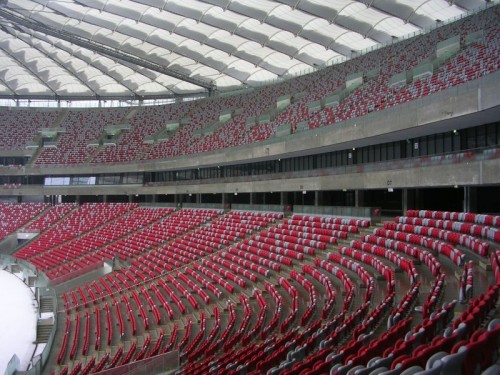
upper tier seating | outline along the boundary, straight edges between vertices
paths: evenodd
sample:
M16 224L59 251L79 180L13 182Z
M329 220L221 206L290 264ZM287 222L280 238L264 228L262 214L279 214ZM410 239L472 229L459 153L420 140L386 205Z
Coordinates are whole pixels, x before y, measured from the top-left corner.
M104 109L70 110L58 121L58 116L62 113L57 110L3 110L0 114L0 134L13 134L0 143L9 149L21 150L36 137L40 128L55 126L62 129L57 141L57 148L44 147L34 162L38 165L89 163L115 163L166 158L212 151L263 141L272 138L280 126L289 124L293 132L300 128L311 129L330 125L412 101L484 76L500 69L500 29L495 8L443 26L424 35L417 36L368 53L348 61L273 85L256 88L251 92L225 97L217 97L156 107ZM420 64L434 62L438 43L457 35L461 36L460 50L445 61L436 65L432 73L410 82L390 87L393 76L407 73ZM356 73L363 73L363 83L351 92L344 93L338 105L328 106L322 109L310 109L308 104L344 91L347 76ZM125 124L129 127L107 145L87 146L104 135L106 126ZM181 122L179 129L171 132L168 137L146 144L146 139L150 140L166 130L165 125L170 122ZM291 96L291 105L281 110L276 110L277 98L286 95ZM466 44L467 34L482 31L482 37L472 43ZM232 111L230 121L217 125L221 112ZM18 127L19 123L30 125ZM261 119L251 123L253 118Z

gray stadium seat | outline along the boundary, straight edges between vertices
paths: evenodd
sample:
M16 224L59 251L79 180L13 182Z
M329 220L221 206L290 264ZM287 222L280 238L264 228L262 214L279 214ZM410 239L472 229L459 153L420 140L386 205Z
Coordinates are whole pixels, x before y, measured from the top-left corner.
M467 356L467 348L463 346L458 349L457 353L447 355L442 358L443 365L441 373L444 375L462 375L462 364L465 360Z

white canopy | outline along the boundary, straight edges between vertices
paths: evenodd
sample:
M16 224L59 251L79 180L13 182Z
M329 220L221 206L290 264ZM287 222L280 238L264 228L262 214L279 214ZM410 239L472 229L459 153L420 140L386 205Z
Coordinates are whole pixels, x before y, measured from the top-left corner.
M374 48L410 34L417 33L484 5L484 0L274 0L7 0L3 0L3 10L0 14L0 97L103 98L164 97L201 92L205 90L200 82L212 83L221 90L256 84L307 71L319 66L350 58L353 52ZM133 60L108 55L93 46L103 46L124 56L129 56L161 68L140 64ZM48 27L62 36L48 32L42 27ZM91 42L85 47L79 41Z

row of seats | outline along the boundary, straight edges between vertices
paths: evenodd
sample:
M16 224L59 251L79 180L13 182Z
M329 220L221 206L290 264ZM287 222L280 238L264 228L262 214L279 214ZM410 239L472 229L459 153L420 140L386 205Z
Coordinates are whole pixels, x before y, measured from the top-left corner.
M326 270L340 280L345 291L345 295L343 301L342 312L347 312L350 308L353 302L355 291L354 283L348 275L343 269L338 267L326 260L316 258L314 261L316 267Z
M306 326L313 314L316 308L317 304L317 295L316 291L312 282L308 280L305 276L298 272L293 269L290 273L290 277L302 286L306 290L308 298L307 307L300 320L300 326ZM298 304L298 298L297 301Z
M394 269L391 268L379 259L368 254L349 247L341 247L338 249L340 254L352 257L352 258L368 265L374 268L383 276L386 281L386 288L388 293L394 291L395 286L395 282Z
M251 319L253 314L249 300L249 299L245 294L241 294L239 300L242 306L244 311L244 315L239 327L237 331L230 337L228 339L223 345L223 351L226 352L228 351L240 342L248 328Z
M394 221L404 224L409 224L448 230L464 234L469 234L473 236L491 240L496 242L500 242L500 230L486 225L469 223L457 221L417 217L411 216L404 216L400 217L396 217ZM486 221L493 222L492 218Z
M376 228L373 233L374 235L393 239L399 241L405 242L416 245L421 246L425 248L434 250L450 259L456 266L461 266L464 260L465 256L463 252L457 248L445 242L417 234L413 234L380 228Z
M491 266L494 274L495 280L497 284L500 283L500 249L497 249L493 252L491 252L490 257Z
M422 235L445 240L453 244L464 246L468 248L482 256L487 256L488 254L489 244L470 235L458 233L446 230L424 226L420 226L409 224L401 224L390 222L385 222L384 227L385 229Z
M322 284L326 294L325 298L324 296L323 308L321 312L321 316L323 319L327 319L333 310L335 303L336 292L330 279L321 272L314 267L307 264L302 265L302 271L306 274L310 275L316 280Z
M431 272L434 277L438 276L441 272L441 265L435 256L428 251L419 247L414 246L403 241L399 241L389 238L376 235L365 235L361 237L361 241L385 247L402 253L412 257L419 261L423 262Z
M373 294L375 282L373 276L359 263L353 259L348 258L343 256L338 253L328 253L327 258L328 260L338 264L356 273L362 282L366 289L364 299L364 303L370 302Z
M441 273L435 278L432 284L429 292L425 301L422 306L422 314L423 318L428 318L437 306L438 302L442 296L443 289L445 284L445 279L446 273Z
M410 217L429 218L437 220L446 220L459 222L479 224L482 225L487 225L496 227L500 227L500 216L493 215L487 214L478 214L467 212L434 211L428 210L407 210L406 216Z
M407 275L409 280L412 284L417 282L419 275L413 263L405 257L400 255L396 252L389 249L361 241L357 241L353 240L350 245L353 249L360 250L364 252L372 254L386 259L393 264L398 268L402 269Z

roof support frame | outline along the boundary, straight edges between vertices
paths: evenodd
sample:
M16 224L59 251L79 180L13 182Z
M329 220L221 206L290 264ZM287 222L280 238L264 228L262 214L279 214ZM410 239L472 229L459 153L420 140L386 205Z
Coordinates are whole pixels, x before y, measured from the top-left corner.
M6 51L9 56L13 59L14 59L18 62L19 66L21 66L35 76L36 76L36 72L33 72L31 68L30 67L25 65L23 61L21 61L16 57L11 54L8 53L8 51ZM49 85L45 85L54 95L55 96L57 95L52 89ZM11 89L9 86L9 89L14 92L16 92ZM1 46L0 49L4 50Z
M73 77L79 81L83 86L87 87L90 91L96 95L98 95L95 91L80 78L77 74L73 74ZM67 71L68 70L65 66L60 63L55 59L53 59L51 60L61 68ZM32 43L31 42L30 47L35 49L41 53L43 53L41 50ZM25 43L27 42L23 40Z
M0 16L1 16L15 23L31 29L63 39L72 43L99 53L144 67L178 79L206 89L210 94L215 88L213 82L207 82L164 67L146 60L133 56L98 43L72 34L65 31L59 31L49 27L16 15L4 9L0 9Z
M411 13L407 18L406 21L408 22L413 15L417 13L417 10L430 1L432 0L427 0L425 1L418 6L414 8L413 9Z

